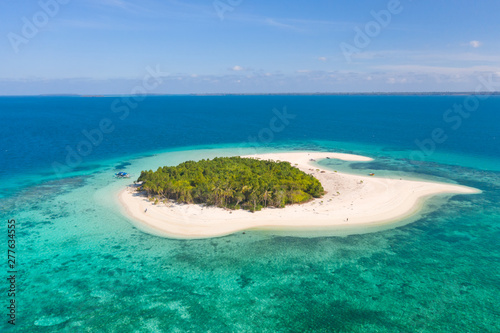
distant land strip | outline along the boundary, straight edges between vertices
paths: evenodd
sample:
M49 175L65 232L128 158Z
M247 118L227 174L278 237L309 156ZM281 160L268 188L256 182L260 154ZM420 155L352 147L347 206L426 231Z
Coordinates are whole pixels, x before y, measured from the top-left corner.
M500 91L485 91L481 92L326 92L304 93L193 93L175 94L159 93L141 94L141 96L457 96L480 95L500 95ZM54 97L58 96L65 97L102 97L125 96L129 96L134 94L41 94L37 95L26 95L24 96L44 97L49 96ZM5 95L2 97L9 97L9 95ZM20 97L22 95L15 95L16 97Z

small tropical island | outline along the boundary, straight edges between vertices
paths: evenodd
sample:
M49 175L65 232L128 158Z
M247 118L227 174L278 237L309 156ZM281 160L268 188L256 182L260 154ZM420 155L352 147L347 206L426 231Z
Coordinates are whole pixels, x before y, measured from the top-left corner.
M364 156L330 152L283 152L230 157L221 157L184 162L176 166L159 167L156 171L142 171L137 183L129 186L120 192L119 199L132 223L145 232L169 238L203 238L218 237L245 230L265 230L278 234L308 235L312 234L316 236L357 234L382 230L411 222L422 208L425 201L431 196L481 193L480 190L460 185L398 178L382 178L367 170L367 175L346 174L321 167L316 161L323 159L335 159L347 161L366 162L373 160Z
M266 207L284 208L287 204L300 204L322 196L325 192L321 184L315 177L292 166L290 162L237 157L217 157L213 159L203 159L199 161L188 161L172 167L167 166L158 168L157 171L142 171L138 181L143 183L138 190L146 191L149 198L156 203L162 200L173 200L178 203L193 204L203 204L236 210L243 209L254 212Z

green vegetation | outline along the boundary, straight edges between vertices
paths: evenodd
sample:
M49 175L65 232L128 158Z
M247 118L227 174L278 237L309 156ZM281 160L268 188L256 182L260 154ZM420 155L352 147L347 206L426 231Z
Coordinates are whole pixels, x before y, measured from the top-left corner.
M142 171L138 181L144 181L139 190L145 190L151 198L153 196L162 199L172 199L180 203L203 203L233 209L247 209L253 212L264 207L283 207L288 204L305 202L323 195L324 190L320 182L312 176L305 173L285 162L264 161L249 158L231 157L224 157L211 160L188 161L174 167L161 167L156 171Z

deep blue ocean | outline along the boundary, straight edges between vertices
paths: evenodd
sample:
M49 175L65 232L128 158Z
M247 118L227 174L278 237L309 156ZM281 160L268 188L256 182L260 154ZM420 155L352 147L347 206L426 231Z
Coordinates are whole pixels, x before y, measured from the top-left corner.
M8 220L16 220L15 286L16 326L8 324L8 281L3 278L0 331L26 332L500 332L500 96L149 96L142 98L130 96L103 97L0 97L0 183L1 249L8 252ZM113 194L127 184L112 177L119 170L138 175L142 170L192 159L233 155L253 151L325 150L359 154L375 158L370 163L319 162L326 166L352 173L365 173L368 169L387 176L404 174L416 178L452 182L482 189L482 194L455 196L447 200L432 201L414 223L379 232L341 237L289 237L254 231L205 240L173 240L142 233L122 214ZM6 254L0 268L4 277L9 270Z

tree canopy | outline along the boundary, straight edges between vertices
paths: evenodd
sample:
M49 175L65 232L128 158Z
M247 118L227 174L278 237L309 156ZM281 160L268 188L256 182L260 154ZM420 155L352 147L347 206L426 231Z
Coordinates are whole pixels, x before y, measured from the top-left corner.
M313 176L305 173L294 167L288 162L258 160L250 158L232 157L223 157L210 160L188 161L175 166L160 167L157 171L142 171L138 180L143 182L140 189L146 191L149 197L157 197L165 199L172 199L179 203L203 203L231 209L247 209L253 212L264 207L283 207L288 204L305 202L320 197L324 194L324 190L320 182Z

